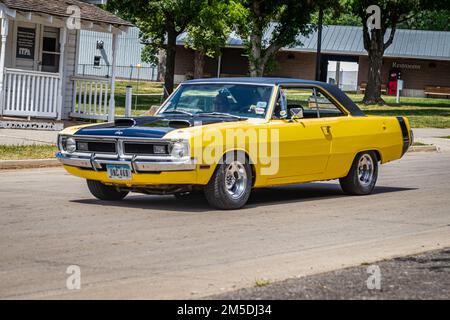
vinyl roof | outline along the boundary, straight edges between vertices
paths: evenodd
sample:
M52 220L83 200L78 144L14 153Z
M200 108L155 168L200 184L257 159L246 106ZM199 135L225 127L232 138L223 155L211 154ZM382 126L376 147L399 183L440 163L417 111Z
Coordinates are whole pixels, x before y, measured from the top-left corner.
M442 31L433 31L398 29L395 34L394 41L388 48L385 53L384 57L410 58L440 60L450 60L450 32ZM358 55L367 55L363 45L363 36L362 27L352 26L339 26L332 25L328 26L324 26L322 34L322 52L329 54ZM317 32L313 32L306 37L302 36L297 36L301 44L290 48L285 48L282 50L301 52L316 52L317 44ZM234 33L229 36L227 47L242 47L244 42ZM178 38L178 43L183 45L187 35L183 34ZM273 25L266 33L266 37L272 33ZM390 33L389 29L386 33L386 40Z

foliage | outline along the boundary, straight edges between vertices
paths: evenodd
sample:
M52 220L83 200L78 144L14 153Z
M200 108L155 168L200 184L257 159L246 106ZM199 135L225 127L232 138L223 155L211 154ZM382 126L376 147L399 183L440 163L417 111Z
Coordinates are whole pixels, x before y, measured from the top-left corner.
M252 0L234 1L232 0L230 4L232 8L231 12L234 20L237 31L243 41L249 55L250 70L250 74L254 76L263 76L266 65L282 47L291 47L299 44L298 35L307 35L313 30L314 26L310 24L311 20L311 15L320 3L329 3L332 1L286 0ZM270 32L270 36L266 35Z

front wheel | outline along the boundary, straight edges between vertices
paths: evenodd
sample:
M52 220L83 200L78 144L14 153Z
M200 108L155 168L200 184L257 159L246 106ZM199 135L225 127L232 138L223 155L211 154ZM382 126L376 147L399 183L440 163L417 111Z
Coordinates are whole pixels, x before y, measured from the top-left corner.
M90 191L92 195L101 200L118 201L123 199L129 192L127 191L120 191L116 188L112 186L108 186L98 181L92 180L87 180L87 184Z
M234 159L227 160L228 157L225 157L224 162L219 164L218 165L210 181L204 190L205 196L210 205L219 209L238 209L244 206L247 202L251 192L252 182L252 173L250 165L245 157L234 157Z
M347 176L343 178L339 179L340 184L342 189L346 194L355 195L366 195L372 193L376 183L378 174L378 162L377 157L375 153L371 151L362 152L357 155L354 160L351 168Z

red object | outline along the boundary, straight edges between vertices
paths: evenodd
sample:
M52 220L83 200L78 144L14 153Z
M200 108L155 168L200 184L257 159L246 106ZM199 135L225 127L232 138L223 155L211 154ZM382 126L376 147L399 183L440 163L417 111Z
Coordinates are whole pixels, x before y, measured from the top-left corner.
M397 91L397 82L400 76L400 72L398 71L391 71L390 73L388 85L388 94L391 95L396 95Z

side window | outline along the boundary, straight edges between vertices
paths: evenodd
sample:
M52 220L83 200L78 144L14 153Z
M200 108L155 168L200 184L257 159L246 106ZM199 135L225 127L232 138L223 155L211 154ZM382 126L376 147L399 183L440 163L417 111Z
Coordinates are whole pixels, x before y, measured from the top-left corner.
M274 118L280 118L280 113L282 109L283 99L286 101L287 114L287 118L291 118L292 113L291 109L302 109L303 117L304 118L335 117L344 115L344 113L320 91L316 88L288 87L281 87L277 104L274 111Z

